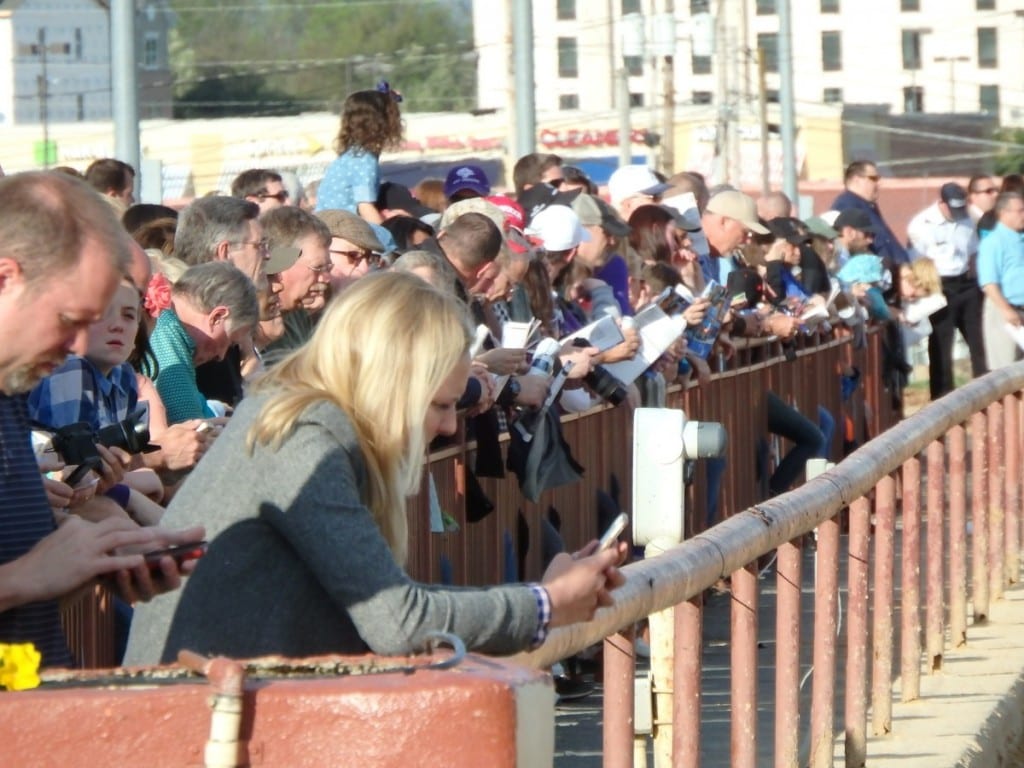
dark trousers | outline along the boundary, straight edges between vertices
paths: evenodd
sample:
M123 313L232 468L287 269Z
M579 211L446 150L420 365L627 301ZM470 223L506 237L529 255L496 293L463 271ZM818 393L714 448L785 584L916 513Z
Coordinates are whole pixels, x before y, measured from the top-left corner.
M955 334L958 329L963 336L969 349L973 377L987 373L982 332L981 310L982 306L982 293L975 280L966 275L942 278L943 291L948 305L929 317L932 330L928 343L930 389L931 399L935 400L954 389L954 370L953 351Z
M766 392L766 409L768 431L795 443L781 460L769 482L769 493L773 496L787 491L804 472L807 460L820 455L826 439L818 426L772 392Z

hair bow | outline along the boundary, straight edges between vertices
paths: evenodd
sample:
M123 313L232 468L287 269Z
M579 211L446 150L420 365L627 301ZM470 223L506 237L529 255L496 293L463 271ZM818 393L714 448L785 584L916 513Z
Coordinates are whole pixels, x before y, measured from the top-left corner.
M389 95L397 103L401 103L403 100L402 93L392 89L389 83L385 80L380 80L375 88L378 92Z

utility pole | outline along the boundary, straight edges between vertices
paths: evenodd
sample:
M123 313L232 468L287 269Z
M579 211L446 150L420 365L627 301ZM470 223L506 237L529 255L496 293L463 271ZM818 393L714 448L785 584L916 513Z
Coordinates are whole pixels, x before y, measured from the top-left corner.
M778 0L777 11L779 19L778 60L780 79L780 124L782 143L784 178L783 190L794 204L798 205L798 191L796 167L795 134L795 120L791 15L790 0Z
M758 99L760 130L760 145L762 177L761 191L763 195L767 195L771 190L769 151L769 127L767 115L767 100L765 52L763 48L757 48L758 85Z
M674 149L675 115L674 60L674 52L676 42L674 0L664 0L664 10L666 25L671 32L669 53L664 54L662 62L663 100L662 113L661 146L661 171L670 177L675 170Z
M727 54L725 50L726 28L726 0L718 0L715 16L714 55L713 65L716 78L716 86L715 101L717 110L714 153L714 163L712 177L714 183L727 183L729 179L728 164L730 137L727 72Z
M137 174L141 174L139 130L139 118L137 98L137 63L135 53L135 0L113 0L110 7L111 21L111 61L113 96L113 112L115 132L115 156L135 169Z
M515 68L515 150L517 158L535 151L536 143L536 120L534 94L535 90L533 48L534 49L532 0L514 0L513 33Z
M43 132L43 165L46 170L50 167L48 102L49 96L49 82L47 64L46 28L39 28L37 33L38 39L38 50L41 57L41 74L37 76L37 89L39 101L39 116Z
M955 67L956 63L961 62L970 62L970 57L963 55L958 56L938 56L933 59L936 63L949 63L949 81L950 103L950 113L956 113L956 90Z
M618 70L617 85L617 94L619 121L619 167L630 165L632 160L630 107L629 100L629 74L624 65Z

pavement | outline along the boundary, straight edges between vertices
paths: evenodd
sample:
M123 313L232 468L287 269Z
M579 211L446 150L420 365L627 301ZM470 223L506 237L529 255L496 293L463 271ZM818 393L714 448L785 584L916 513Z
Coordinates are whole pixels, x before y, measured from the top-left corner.
M868 737L868 764L912 768L1024 766L1024 587L1016 586L991 605L988 623L968 626L968 645L958 650L945 649L943 668L935 675L922 668L920 700L901 704L898 679L893 692L892 733L883 737ZM702 697L701 766L725 766L729 764L729 594L713 595L705 605ZM601 687L598 683L595 692L585 699L558 704L556 711L555 768L601 768ZM773 708L775 644L775 574L771 569L760 582L757 765L774 765ZM805 547L801 652L801 765L806 765L810 695L810 671L814 559L814 549ZM844 765L843 740L843 675L846 652L844 625L837 638L836 725L835 765ZM894 664L899 664L899 609L894 617ZM840 617L844 621L846 595L841 590ZM899 566L897 562L895 600L898 607ZM845 554L840 565L841 583L846 573ZM648 765L654 765L648 740ZM840 550L845 553L845 535ZM897 531L896 553L900 551Z

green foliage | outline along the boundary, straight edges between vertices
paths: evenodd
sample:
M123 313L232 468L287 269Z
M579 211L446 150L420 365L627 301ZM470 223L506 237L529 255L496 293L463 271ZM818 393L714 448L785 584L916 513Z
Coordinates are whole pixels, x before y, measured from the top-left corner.
M171 0L178 20L171 51L178 98L185 102L174 113L183 116L293 114L304 111L336 111L350 91L373 88L383 78L404 95L403 112L469 110L475 105L475 60L471 40L471 16L465 2L425 2L421 0L396 0L368 3L352 0Z
M996 132L996 140L1014 145L1013 147L1006 147L997 154L994 161L994 173L999 176L1015 173L1024 173L1024 129L1016 128L1003 128Z

